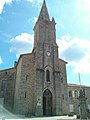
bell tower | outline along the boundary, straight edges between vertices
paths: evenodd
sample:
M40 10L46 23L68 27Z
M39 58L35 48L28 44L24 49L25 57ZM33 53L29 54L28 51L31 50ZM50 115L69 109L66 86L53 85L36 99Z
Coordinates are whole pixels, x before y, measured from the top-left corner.
M49 15L47 9L45 0L44 0L40 13L37 21L34 28L34 36L35 34L34 39L34 46L35 48L38 42L41 43L48 42L49 40L48 33L49 35L49 26L47 25L50 25L50 20ZM47 34L46 32L47 30ZM46 37L47 35L47 39Z
M60 64L63 65L62 69L64 69L66 63L65 61L59 59L58 56L58 47L56 43L56 31L55 26L56 24L54 19L53 17L51 21L50 19L47 8L45 0L44 0L39 16L37 21L34 27L34 45L33 52L35 55L35 67L36 71L35 82L36 80L35 85L36 103L35 108L36 112L35 110L36 115L40 116L44 115L46 116L57 115L61 115L62 113L62 99L61 101L62 93L62 88L64 88L65 93L66 95L66 85L65 88L61 87L61 69ZM66 74L65 76L65 85L66 83ZM66 70L62 70L64 71ZM65 72L64 73L65 75Z
M44 0L40 13L37 21L34 28L34 47L38 46L37 45L37 43L43 43L43 44L45 43L54 44L52 45L56 44L56 35L55 24L56 24L54 19L53 17L51 22L50 20L47 8L45 0Z
M53 59L58 58L58 47L56 43L56 34L55 23L56 25L54 18L52 18L51 22L50 20L46 4L45 0L44 0L39 16L37 21L34 27L34 53L35 51L37 55L40 56L41 53L42 55L43 56L38 58L44 59L43 63L44 62L43 64L42 62L42 67L41 67L42 69L46 66L51 64L52 67L54 67L53 65L54 63L52 62L57 61ZM48 63L45 62L50 62ZM40 59L39 61L41 61Z

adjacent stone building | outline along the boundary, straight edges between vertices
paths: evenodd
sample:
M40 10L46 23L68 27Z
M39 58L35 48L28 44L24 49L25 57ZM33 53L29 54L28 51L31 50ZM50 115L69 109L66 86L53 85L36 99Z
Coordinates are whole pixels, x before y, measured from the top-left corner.
M9 69L1 71L0 72L0 86L1 90L0 93L3 98L4 96L4 106L15 113L20 114L41 116L45 115L46 116L57 115L68 114L68 107L69 109L68 102L67 79L66 76L66 64L68 63L58 57L58 47L56 43L56 34L55 23L56 25L54 18L51 19L53 20L50 20L48 12L46 5L45 0L44 1L38 19L34 27L34 46L32 52L33 53L24 54L20 55L18 62L15 62L15 64L14 68Z
M83 89L85 90L85 97L87 98L86 103L86 107L90 112L90 86L79 85L75 84L68 84L68 88L69 102L69 112L72 114L80 114L80 107L79 102L77 98L79 97L79 92L82 88Z
M11 69L7 69L0 71L0 104L1 104L7 109L10 111L13 111L14 97L15 91L15 87L16 73L16 69L14 68L9 68Z

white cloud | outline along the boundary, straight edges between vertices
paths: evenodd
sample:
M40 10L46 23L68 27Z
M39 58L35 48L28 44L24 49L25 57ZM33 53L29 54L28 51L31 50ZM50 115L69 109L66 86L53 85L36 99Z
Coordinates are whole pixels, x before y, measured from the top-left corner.
M35 3L39 4L42 3L43 0L27 0L28 2Z
M34 17L33 19L33 21L30 17L27 21L30 25L32 21L34 24L35 25L38 19L38 17Z
M77 38L72 38L68 35L64 36L62 36L61 39L57 40L57 44L59 45L60 57L61 58L67 61L68 61L68 65L69 65L74 68L74 73L80 72L81 73L90 73L90 42L89 40L85 40Z
M14 1L23 1L21 0L0 0L0 14L2 14L3 10L5 4L10 4ZM32 5L36 5L36 6L40 7L43 0L25 0L28 2L32 3Z
M80 25L81 25L82 22L83 25L84 26L87 28L90 26L90 0L76 0L76 10L78 17L77 24Z
M2 13L5 2L4 0L0 0L0 15Z
M18 0L0 0L0 14L2 14L3 10L5 4L10 4L14 1L20 1Z
M21 35L19 35L11 39L10 42L11 43L10 52L15 53L18 58L20 54L27 53L29 52L30 53L32 49L33 43L34 35L33 35L26 33L21 33Z
M40 9L41 3L44 1L42 0L25 0L31 3L33 4L31 5L35 5L39 7Z
M27 1L32 3L34 1L32 0L27 0Z
M2 59L0 55L0 64L2 64Z
M30 44L31 42L32 44L33 36L33 35L26 33L21 33L20 35L16 36L16 37L11 39L11 43L12 42L15 40L18 42L25 42Z
M39 19L36 17L34 17L33 21L34 25L37 21Z
M87 12L85 13L90 12L90 0L77 0L77 5L76 3L77 7L76 5L78 11L81 12L85 12L83 13Z

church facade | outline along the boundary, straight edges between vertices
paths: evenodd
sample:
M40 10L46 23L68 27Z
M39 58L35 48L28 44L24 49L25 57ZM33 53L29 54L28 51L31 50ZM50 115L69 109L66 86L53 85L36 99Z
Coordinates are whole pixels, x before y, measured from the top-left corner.
M53 20L50 20L45 0L44 0L38 19L34 27L34 46L32 52L33 53L24 54L20 55L18 62L16 62L14 67L9 69L7 69L0 71L0 88L1 86L0 94L4 99L4 106L11 111L18 114L23 114L27 115L28 114L38 116L46 116L59 115L68 114L69 104L69 100L67 88L66 66L66 64L68 63L58 57L58 46L56 43L56 34L55 23L56 25L54 18L51 19Z

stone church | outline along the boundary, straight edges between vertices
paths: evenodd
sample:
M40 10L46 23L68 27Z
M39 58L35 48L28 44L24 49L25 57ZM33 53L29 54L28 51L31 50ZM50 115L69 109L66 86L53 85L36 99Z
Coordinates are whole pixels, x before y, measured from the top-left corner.
M23 114L27 115L28 114L38 116L46 116L59 115L68 114L69 105L68 100L67 82L66 69L66 64L68 63L58 57L58 46L56 42L56 34L55 23L56 25L54 18L51 19L53 20L50 20L45 0L44 0L38 19L34 27L34 44L32 52L20 55L18 62L15 62L15 64L13 68L7 69L0 71L0 97L4 98L4 101L3 106L7 109L17 114Z

